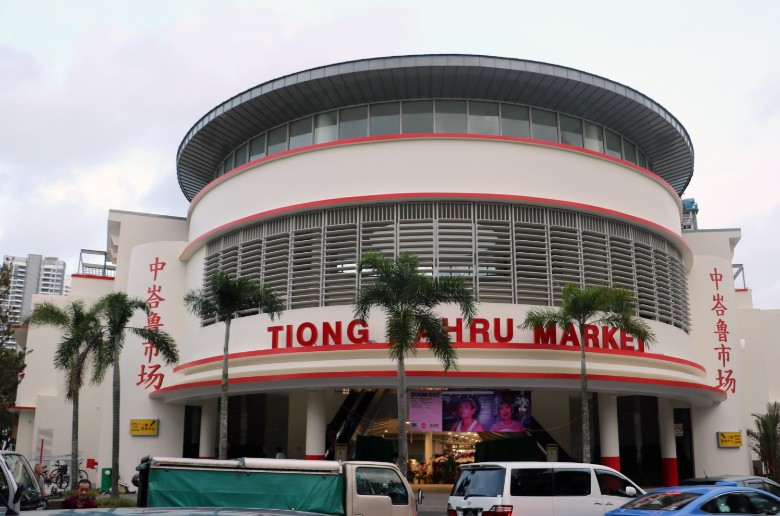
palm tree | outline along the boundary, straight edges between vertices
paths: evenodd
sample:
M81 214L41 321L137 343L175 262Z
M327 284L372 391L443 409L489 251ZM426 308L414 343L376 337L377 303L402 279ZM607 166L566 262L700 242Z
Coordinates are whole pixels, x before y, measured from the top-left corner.
M523 323L518 326L524 329L552 328L556 326L565 332L572 331L575 325L579 331L581 371L582 441L583 463L591 463L590 415L589 411L585 344L585 325L596 325L616 328L650 345L655 339L655 335L643 320L635 316L637 303L632 293L624 289L605 286L588 286L583 288L574 284L568 284L563 287L560 308L541 308L531 309L527 314Z
M755 418L756 430L748 429L747 433L750 439L751 443L750 447L757 455L761 461L766 471L769 478L775 481L780 480L780 402L767 403L767 412L763 414L757 413L750 414Z
M140 311L149 316L151 310L142 299L128 296L125 292L114 292L104 296L97 301L95 308L100 315L104 330L104 338L99 349L96 351L93 381L100 382L109 368L112 369L113 392L112 407L113 411L111 497L118 500L119 458L120 372L119 363L126 332L133 333L156 348L165 365L177 364L179 359L177 348L172 336L156 328L138 328L129 326L130 320L136 312Z
M203 319L215 317L225 323L222 369L219 432L219 459L227 459L228 397L228 364L229 344L231 321L243 311L257 309L268 314L272 320L283 313L283 301L273 290L245 277L231 278L226 271L217 271L211 279L208 291L193 289L185 293L184 302L189 312Z
M79 393L84 384L85 366L90 358L94 358L94 352L100 346L102 335L98 314L95 308L87 309L82 301L72 301L64 309L48 301L35 306L25 322L31 326L52 326L61 330L62 336L54 355L54 367L65 372L66 380L66 399L72 401L71 481L71 488L76 489L78 481L79 417Z
M458 304L464 321L470 326L475 314L475 303L473 295L462 276L432 277L419 271L419 259L411 253L401 253L394 262L376 251L363 254L357 266L358 272L367 271L376 279L362 286L355 301L354 314L357 319L365 320L373 307L380 308L386 315L386 337L390 359L397 363L398 461L398 466L405 475L407 468L408 452L406 423L407 409L405 359L416 354L416 346L424 336L430 350L443 365L445 371L457 368L457 356L441 318L432 311L438 305L448 303Z

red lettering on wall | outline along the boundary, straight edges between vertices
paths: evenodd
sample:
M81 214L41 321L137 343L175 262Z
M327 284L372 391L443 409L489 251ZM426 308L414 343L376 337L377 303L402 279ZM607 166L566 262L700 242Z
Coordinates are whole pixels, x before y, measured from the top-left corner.
M443 318L442 323L445 331L449 333L455 333L454 342L463 342L463 322L462 318L456 318L454 326L450 326L448 318Z
M579 347L580 345L578 336L573 324L570 324L568 328L564 333L561 339L560 345L571 345L575 347Z
M513 319L510 318L506 320L506 335L502 335L501 330L501 318L494 318L494 337L495 341L501 343L509 342L513 339L513 334L514 324Z
M332 344L337 345L342 345L342 321L336 321L335 326L328 322L323 323L322 336L323 345L328 345Z
M634 342L634 338L622 331L620 333L620 348L623 350L631 350L635 349L635 346L629 346L629 344Z
M305 346L311 346L316 343L319 335L317 329L314 324L309 322L305 322L299 326L296 333L296 337L298 344ZM305 336L308 332L308 338Z
M268 326L267 331L271 333L271 349L279 349L279 333L283 330L283 326Z
M599 329L597 326L588 324L589 325L585 325L584 340L586 347L599 348Z
M489 333L489 323L486 319L478 318L474 318L470 330L470 342L490 342ZM478 335L482 340L477 340Z
M615 339L615 333L617 332L617 328L612 328L605 325L602 329L602 347L606 349L621 349L618 343Z
M368 343L369 339L368 325L365 321L357 320L353 320L348 324L347 331L348 340L355 344L363 344Z
M557 344L557 335L556 326L547 327L539 328L534 329L534 344L549 344L553 345Z

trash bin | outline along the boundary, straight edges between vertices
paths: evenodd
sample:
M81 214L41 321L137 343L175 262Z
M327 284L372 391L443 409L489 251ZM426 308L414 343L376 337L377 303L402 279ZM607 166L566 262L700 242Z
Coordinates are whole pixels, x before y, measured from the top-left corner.
M102 468L101 478L100 485L100 491L104 493L111 489L111 468Z

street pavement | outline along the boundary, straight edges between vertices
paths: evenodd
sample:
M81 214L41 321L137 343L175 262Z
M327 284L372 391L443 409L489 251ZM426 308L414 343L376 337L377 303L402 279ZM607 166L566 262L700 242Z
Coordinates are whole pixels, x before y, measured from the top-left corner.
M422 504L418 506L418 516L446 516L446 511L449 494L452 488L452 484L413 484L412 487L416 495L418 489L422 489L424 497Z

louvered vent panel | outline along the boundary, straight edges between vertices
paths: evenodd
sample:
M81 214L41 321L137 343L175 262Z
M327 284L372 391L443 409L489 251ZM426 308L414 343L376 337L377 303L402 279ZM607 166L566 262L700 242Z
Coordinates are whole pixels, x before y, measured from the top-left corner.
M468 278L473 288L474 270L474 228L472 211L473 205L469 204L447 203L441 203L438 207L438 261L436 268L439 276L462 276Z
M477 215L477 293L479 302L513 302L513 281L512 239L509 216L509 207L501 205L479 205Z
M340 210L333 210L328 212L327 223L325 230L325 245L323 267L323 302L324 306L350 304L354 303L357 287L356 266L358 259L358 228L359 208L354 208Z

